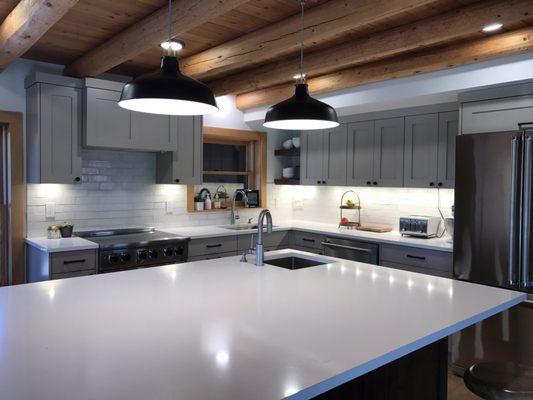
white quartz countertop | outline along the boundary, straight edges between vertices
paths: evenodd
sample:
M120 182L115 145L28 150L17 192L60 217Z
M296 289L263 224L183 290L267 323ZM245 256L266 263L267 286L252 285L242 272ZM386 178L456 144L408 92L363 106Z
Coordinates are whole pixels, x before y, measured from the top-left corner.
M98 249L98 244L94 242L87 240L83 238L77 237L54 239L49 239L46 237L34 237L32 238L26 238L26 243L32 246L37 248L42 251L51 253L55 252L72 251L81 250Z
M298 230L321 234L326 234L381 243L396 244L428 249L453 252L453 243L447 237L426 239L403 236L397 231L382 233L378 233L359 231L353 229L339 228L337 224L331 224L296 220L284 221L281 222L274 220L275 230L281 230L298 229ZM161 228L160 230L175 234L189 237L193 239L205 238L219 236L225 236L254 233L257 230L244 230L236 231L227 229L220 225L213 226L199 226L189 227Z
M0 384L3 398L12 400L103 399L123 400L168 399L308 399L523 301L526 295L516 292L300 252L308 257L330 260L330 264L298 270L288 270L272 266L257 267L250 263L242 263L235 257L0 288ZM267 259L297 252L282 250L268 254Z

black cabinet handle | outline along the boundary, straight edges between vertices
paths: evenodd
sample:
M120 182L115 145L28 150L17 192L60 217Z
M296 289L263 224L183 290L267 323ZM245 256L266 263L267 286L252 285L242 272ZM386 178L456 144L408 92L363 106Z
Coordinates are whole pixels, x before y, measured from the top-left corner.
M178 183L180 182L180 179L175 179L175 182Z
M443 183L442 182L438 182L437 186L440 187L444 186L443 185Z
M373 185L377 185L378 184L375 180L373 183Z
M206 248L215 248L220 247L223 245L221 244L217 244L209 245L210 244L206 245Z
M422 256L419 256L407 254L406 257L409 258L420 260L426 260L426 257Z
M326 184L326 181L322 181L322 184Z
M369 181L366 182L367 185L371 185L371 182Z
M302 241L309 242L313 242L314 244L315 240L314 239L302 238Z
M317 184L320 184L322 182L318 181L317 180Z
M76 177L74 180L76 181L74 182L80 182L81 178L80 180L80 177Z
M84 263L86 262L86 259L80 259L76 260L66 260L62 263L65 265L71 264Z
M435 185L434 182L430 182L429 185L429 186L433 187Z

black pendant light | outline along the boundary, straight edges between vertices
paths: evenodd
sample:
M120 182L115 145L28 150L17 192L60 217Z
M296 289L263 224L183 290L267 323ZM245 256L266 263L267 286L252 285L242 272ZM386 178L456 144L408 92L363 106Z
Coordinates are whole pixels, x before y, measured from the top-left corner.
M180 73L178 58L170 45L166 55L162 57L160 69L155 72L142 75L134 79L129 83L125 85L122 91L119 106L129 110L154 114L175 115L204 115L219 111L213 92L204 84ZM168 37L169 44L172 39L172 0L169 0Z
M337 114L334 108L325 103L311 97L308 92L308 87L303 69L304 31L304 10L305 0L301 0L301 38L300 61L300 70L294 96L273 106L268 109L263 126L268 128L288 130L304 130L325 129L335 127L339 125Z

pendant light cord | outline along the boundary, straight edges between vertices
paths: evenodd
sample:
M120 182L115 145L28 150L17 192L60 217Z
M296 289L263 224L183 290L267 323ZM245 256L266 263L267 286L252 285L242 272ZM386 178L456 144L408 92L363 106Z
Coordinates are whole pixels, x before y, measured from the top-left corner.
M172 33L172 0L169 0L169 4L168 21L168 41L169 47L167 51L168 54L166 55L172 55L171 45Z
M301 8L301 36L300 57L300 80L299 78L300 83L305 83L306 79L305 80L303 60L304 56L304 28L305 30L304 23L304 14L305 0L301 0L300 2Z

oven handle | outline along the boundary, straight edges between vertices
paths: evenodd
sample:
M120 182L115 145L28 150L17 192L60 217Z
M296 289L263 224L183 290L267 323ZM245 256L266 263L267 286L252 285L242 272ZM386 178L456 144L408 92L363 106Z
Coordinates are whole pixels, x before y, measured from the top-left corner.
M85 263L86 261L86 259L77 259L75 260L66 260L62 263L66 265L70 264Z
M348 250L359 251L367 253L372 253L372 250L364 248L350 246L342 245L324 241L324 242L320 243L324 246L339 248Z

